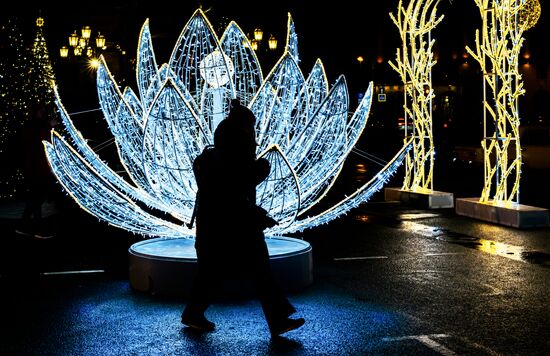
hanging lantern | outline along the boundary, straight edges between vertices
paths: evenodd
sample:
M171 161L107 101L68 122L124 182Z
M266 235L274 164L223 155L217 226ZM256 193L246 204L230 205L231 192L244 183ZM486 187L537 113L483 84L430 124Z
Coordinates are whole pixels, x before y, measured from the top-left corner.
M91 34L91 30L90 26L84 26L81 31L82 35L83 38L87 40L88 39L90 38Z
M77 46L79 41L79 37L76 32L75 30L69 37L69 44L71 47L75 47Z
M268 45L270 50L275 50L277 47L277 39L271 34L268 40Z
M105 45L106 40L105 37L98 32L98 34L96 38L96 46L99 48L103 48Z
M254 31L254 39L257 41L261 41L263 38L263 32L260 28L256 28Z
M62 46L60 49L60 57L63 58L67 58L68 56L69 48L66 46Z

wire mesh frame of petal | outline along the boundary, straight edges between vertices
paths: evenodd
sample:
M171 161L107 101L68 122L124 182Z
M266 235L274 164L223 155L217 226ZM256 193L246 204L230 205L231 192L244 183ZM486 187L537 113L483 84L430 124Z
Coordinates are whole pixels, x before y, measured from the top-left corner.
M103 57L97 71L97 84L98 96L103 113L110 129L114 137L120 161L128 174L136 186L150 192L143 168L141 149L143 137L143 128L129 105L120 91L114 79L110 73Z
M251 109L255 114L257 118L257 134L258 149L260 152L266 150L269 145L276 144L284 151L288 145L288 139L290 135L291 128L290 121L293 109L305 82L302 72L290 54L286 52L267 76L257 96L252 100ZM261 111L262 106L255 103L259 100L264 100L263 107L271 107L269 111ZM271 87L274 91L271 93L266 90L266 87Z
M209 55L216 51L223 52L214 30L202 11L198 9L185 26L172 53L169 63L170 68L191 94L197 103L201 103L204 90L208 87L205 79L200 75L200 63ZM229 81L229 89L231 93L231 97L234 97L233 81ZM228 64L226 62L226 73L230 72ZM228 111L229 102L223 104ZM204 118L210 123L210 118ZM201 115L204 110L201 106Z
M270 173L265 181L259 184L256 191L258 204L263 208L267 210L270 215L279 222L279 225L271 230L272 231L287 227L294 222L300 209L300 188L297 178L288 162L277 145L272 145L264 152L259 156L268 160L271 168Z
M52 170L64 188L82 208L91 214L117 227L136 233L149 236L180 237L188 237L192 236L192 231L185 228L155 217L144 211L121 192L92 167L55 132L52 135L52 143L45 142L46 154Z
M159 73L155 57L149 25L149 20L147 19L144 23L140 32L137 55L137 60L136 77L140 96L143 107L147 110L150 106L156 93L160 90L162 83Z
M246 36L238 25L232 21L225 30L221 40L221 46L224 53L229 56L233 65L235 70L235 74L233 78L236 96L244 106L248 106L259 89L263 82L263 77L262 70L255 52L252 48L251 44Z
M92 149L81 134L73 124L60 99L56 88L54 88L56 102L60 115L61 119L66 131L70 138L73 145L91 167L118 189L132 199L141 202L148 206L153 207L161 211L168 211L168 208L158 200L153 197L144 190L135 187L131 185L123 179L117 174L104 162L100 158Z
M167 203L171 204L180 216L190 217L197 188L192 169L192 164L194 160L208 143L210 138L205 135L197 117L183 97L173 81L169 78L163 85L160 92L154 100L147 117L143 145L143 156L144 168L150 185L160 199Z

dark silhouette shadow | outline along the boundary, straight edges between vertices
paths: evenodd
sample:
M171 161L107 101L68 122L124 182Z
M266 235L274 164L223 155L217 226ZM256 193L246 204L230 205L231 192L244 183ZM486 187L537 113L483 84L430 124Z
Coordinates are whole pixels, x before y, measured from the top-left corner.
M270 339L269 345L269 349L271 353L278 354L287 353L299 351L303 348L303 344L301 342L294 340L281 336L276 336Z
M46 231L42 213L42 206L49 199L53 198L53 193L55 190L55 177L51 171L46 158L42 141L50 139L50 131L57 125L57 118L48 114L47 106L40 101L30 107L29 117L22 130L20 141L20 151L22 155L23 171L26 194L26 198L24 210L21 217L21 222L15 232L21 235L44 239L54 236L51 231Z
M230 277L243 277L252 281L271 333L277 335L299 327L304 323L303 319L288 319L296 311L273 278L270 268L268 251L263 230L278 223L256 204L256 186L268 177L270 170L269 162L261 158L256 160L255 116L249 109L241 105L238 100L232 100L230 112L226 118L220 122L214 133L214 146L206 148L194 161L193 168L198 188L197 199L195 203L196 229L197 272L194 284L185 309L182 314L182 323L196 329L208 331L215 329L215 325L204 317L204 313L214 300L216 288Z

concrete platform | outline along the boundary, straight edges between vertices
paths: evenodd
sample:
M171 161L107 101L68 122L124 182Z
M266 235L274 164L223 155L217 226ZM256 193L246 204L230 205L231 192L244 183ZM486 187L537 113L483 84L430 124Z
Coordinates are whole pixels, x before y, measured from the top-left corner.
M399 201L405 204L419 208L429 209L454 208L454 197L453 193L442 192L438 191L433 191L430 193L423 193L404 190L400 188L385 188L384 193L385 201Z
M514 204L509 207L480 203L478 198L458 198L456 201L456 214L490 222L497 224L519 228L536 228L549 226L549 213L548 209L541 208L518 204Z
M194 246L194 240L186 239L167 239L157 238L140 242L131 246L129 250L129 278L131 287L136 290L152 294L188 297L194 278L196 269L196 252ZM297 291L313 283L312 266L312 248L308 242L294 238L284 237L275 237L266 239L273 275L282 288L288 291ZM220 287L221 295L232 297L244 297L252 294L252 286L245 281L232 281Z

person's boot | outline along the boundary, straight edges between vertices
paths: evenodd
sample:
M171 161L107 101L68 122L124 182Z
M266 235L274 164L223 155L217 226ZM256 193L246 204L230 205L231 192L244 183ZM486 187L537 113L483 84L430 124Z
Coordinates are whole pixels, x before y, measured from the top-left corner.
M280 335L289 331L294 330L304 325L305 321L303 318L293 319L287 318L271 325L270 324L270 328L271 336L274 337Z
M181 323L191 328L201 331L213 331L215 328L215 324L207 319L204 315L195 314L193 313L189 313L183 312L181 319Z

